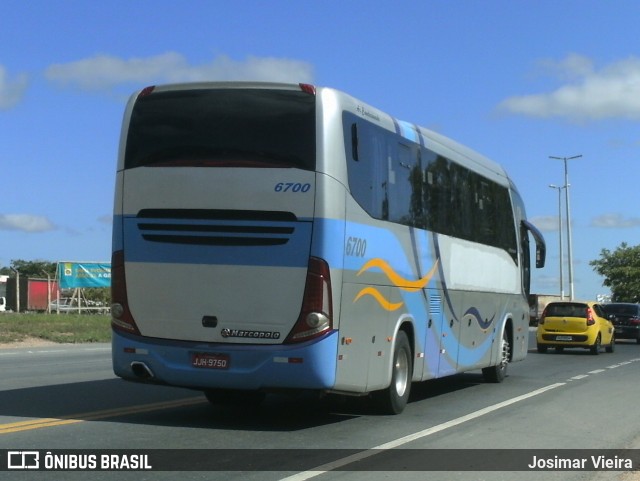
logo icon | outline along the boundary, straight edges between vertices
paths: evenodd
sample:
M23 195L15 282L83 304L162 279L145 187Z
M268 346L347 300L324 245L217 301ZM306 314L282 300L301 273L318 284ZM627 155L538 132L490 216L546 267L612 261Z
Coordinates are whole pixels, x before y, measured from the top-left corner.
M231 337L236 338L243 338L266 339L280 339L280 332L274 331L255 331L245 330L231 329L225 328L221 330L221 335L223 338L227 338Z
M7 456L7 465L8 469L39 469L39 459L40 453L37 451L8 451Z

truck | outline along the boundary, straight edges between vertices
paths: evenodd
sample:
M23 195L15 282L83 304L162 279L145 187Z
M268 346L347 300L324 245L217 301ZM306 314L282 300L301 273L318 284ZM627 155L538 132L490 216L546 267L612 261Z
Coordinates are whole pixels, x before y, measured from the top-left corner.
M0 312L5 312L7 308L6 307L6 289L7 281L9 277L8 275L0 275Z
M555 301L559 301L563 299L563 297L559 295L541 294L529 294L530 320L530 326L537 326L540 318L544 310L549 303Z
M18 284L18 292L16 288L16 278L9 278L7 282L6 297L6 309L18 312L29 311L46 311L51 301L57 298L59 294L59 286L57 281L39 278L32 278L20 277ZM19 301L19 310L17 304Z

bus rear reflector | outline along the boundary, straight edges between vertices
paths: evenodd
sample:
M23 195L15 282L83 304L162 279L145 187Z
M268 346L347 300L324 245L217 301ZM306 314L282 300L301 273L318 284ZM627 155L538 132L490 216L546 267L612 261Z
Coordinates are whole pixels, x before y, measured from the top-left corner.
M273 360L274 363L296 364L301 364L305 361L304 360L303 358L293 357L274 357Z

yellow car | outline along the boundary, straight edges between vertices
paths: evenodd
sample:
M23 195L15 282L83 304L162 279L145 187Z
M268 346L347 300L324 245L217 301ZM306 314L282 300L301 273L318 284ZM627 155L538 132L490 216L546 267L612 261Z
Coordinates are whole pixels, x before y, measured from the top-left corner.
M589 349L592 354L598 355L603 345L609 353L614 352L615 340L614 327L601 305L595 302L567 301L556 301L548 304L539 321L536 338L538 352L545 353L550 347L554 347L558 352L566 348L580 347Z

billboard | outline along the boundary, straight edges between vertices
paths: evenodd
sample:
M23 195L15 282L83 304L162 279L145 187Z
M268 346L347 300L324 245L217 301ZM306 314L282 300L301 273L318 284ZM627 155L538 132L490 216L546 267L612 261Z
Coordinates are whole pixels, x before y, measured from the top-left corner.
M61 289L80 288L108 288L111 284L111 263L83 262L59 262L57 276L59 280L59 284Z

